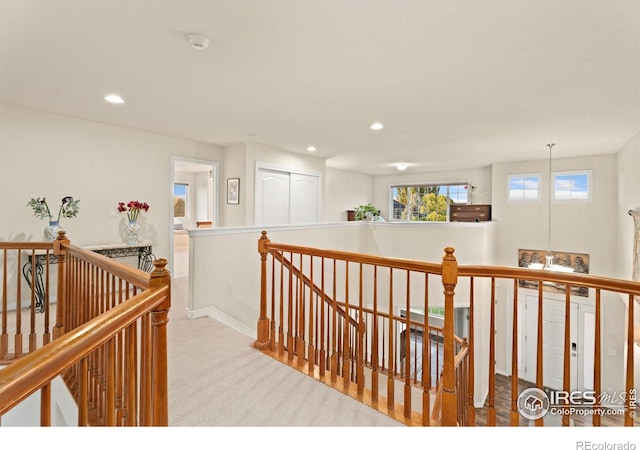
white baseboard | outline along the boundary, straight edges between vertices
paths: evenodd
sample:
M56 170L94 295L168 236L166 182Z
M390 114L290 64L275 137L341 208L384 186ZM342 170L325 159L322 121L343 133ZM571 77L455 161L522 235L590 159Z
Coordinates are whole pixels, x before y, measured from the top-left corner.
M256 329L251 328L233 318L225 313L222 312L213 307L208 307L197 310L188 310L186 315L188 319L195 319L201 317L210 317L239 332L253 339L257 339L257 333Z

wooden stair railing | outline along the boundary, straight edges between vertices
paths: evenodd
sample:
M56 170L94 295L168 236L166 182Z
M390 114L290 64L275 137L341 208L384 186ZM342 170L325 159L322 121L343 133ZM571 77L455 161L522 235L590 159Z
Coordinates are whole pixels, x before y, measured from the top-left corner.
M41 390L41 426L51 425L51 380L61 375L78 404L78 426L168 426L167 371L167 341L166 328L170 303L170 273L165 269L167 259L159 259L154 262L155 270L151 273L143 272L98 254L71 245L62 231L53 243L0 243L0 249L4 249L3 290L6 299L8 274L13 270L6 253L11 249L20 249L16 258L20 267L20 252L44 249L57 257L57 289L52 287L48 276L45 285L46 292L56 292L54 339L18 358L12 357L7 367L0 371L0 417L30 395ZM7 336L7 301L3 299L3 336ZM1 350L7 357L5 342L9 339L3 338ZM17 301L16 315L20 316L21 302ZM20 277L16 291L21 298ZM53 306L46 303L45 314ZM48 257L45 271L49 272Z
M565 319L563 389L569 391L571 344L569 330L572 326L569 310L573 289L588 289L588 299L595 307L593 390L598 400L602 393L602 304L606 301L626 300L626 339L625 381L619 392L624 399L622 425L633 426L636 412L634 397L634 303L640 296L640 282L575 273L555 272L548 270L492 266L458 265L452 248L447 247L441 264L274 243L263 232L257 243L261 259L260 310L256 347L268 353L292 347L294 340L299 367L304 364L309 374L410 425L477 425L477 414L482 414L484 425L516 425L528 422L519 408L518 399L522 389L518 384L519 334L517 319L513 321L510 340L498 345L510 345L511 397L507 404L496 397L496 305L499 295L513 306L513 318L518 318L519 283L524 280L537 282L538 308L536 355L536 385L541 391L546 387L542 376L544 363L543 292L547 285L564 286ZM444 326L442 332L442 363L434 374L428 350L433 343L427 313L430 305L444 306ZM453 333L453 307L456 288L463 285L470 312L468 341L461 342ZM479 375L488 392L484 406L476 407L475 385ZM417 371L419 327L426 339L422 346L422 376L413 376ZM601 426L600 412L606 407L599 401L592 408L593 426ZM419 306L424 313L424 323L411 320L409 311ZM422 394L422 408L411 402L416 390ZM340 319L342 313L358 326L344 327ZM477 372L479 362L490 370L486 376ZM406 318L393 314L400 306L406 309ZM562 416L562 425L570 425L574 418ZM395 395L398 378L403 392L402 396ZM510 283L513 287L513 298L505 297ZM478 352L474 338L480 338L482 353ZM438 285L445 292L433 300ZM479 322L487 336L477 335ZM430 287L432 277L440 278L440 282ZM296 265L283 263L284 254ZM544 424L544 417L532 422L539 426ZM505 416L511 418L506 423L498 421ZM488 360L478 360L478 353ZM354 380L357 388L351 389Z
M294 275L293 276L318 297L320 301L329 306L334 304L333 299L323 291L321 287L313 283L309 277L303 273L287 258L281 252L271 252L272 256ZM355 349L364 348L365 353L361 357L364 367L372 368L372 362L368 357L368 348L361 343L354 342L352 338L350 345L351 352L350 356L352 363L358 353ZM367 326L374 314L374 310L363 306L362 310L364 327L362 331L363 338L367 333ZM414 348L419 336L425 336L422 323L410 320L410 328L418 332L414 334ZM443 328L429 324L429 334L437 340L443 336ZM335 301L338 320L341 321L345 319L344 301ZM414 351L414 367L412 383L419 385L417 360L420 356ZM353 332L358 333L359 324L355 318L349 316L349 322ZM271 348L275 348L275 340L276 334L274 330L276 322L271 320ZM377 311L378 317L386 321L394 320L391 316L385 312ZM279 336L279 342L283 343L281 353L288 351L289 346L285 342L284 336ZM435 367L441 367L440 351L435 353ZM351 381L356 382L356 369L352 364ZM436 370L434 384L438 386L440 378L440 371ZM406 352L405 346L401 346L399 350L404 358ZM407 376L396 372L395 376L399 379ZM324 365L321 357L317 363L321 366L321 372ZM298 355L297 350L293 344L292 355ZM340 341L342 335L339 331L336 338ZM338 322L338 329L343 326L343 322ZM456 336L459 344L463 341ZM312 367L317 361L311 360ZM341 370L338 363L337 371Z

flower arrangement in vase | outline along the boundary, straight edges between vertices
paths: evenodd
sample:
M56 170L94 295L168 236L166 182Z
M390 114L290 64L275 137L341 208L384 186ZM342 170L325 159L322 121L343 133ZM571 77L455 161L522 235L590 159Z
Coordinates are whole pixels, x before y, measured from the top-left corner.
M128 220L128 222L125 227L125 231L128 245L134 245L138 243L138 237L140 229L139 225L136 223L141 212L147 212L149 209L149 205L145 202L141 202L137 201L131 201L126 204L123 202L119 202L117 209L119 213L126 212Z
M44 231L45 237L48 241L53 241L57 236L57 232L62 229L60 222L60 218L75 218L79 211L79 200L75 200L70 196L64 196L61 201L57 216L55 219L48 205L45 197L31 198L27 204L29 206L33 209L34 216L40 219L47 219L49 223L48 224Z

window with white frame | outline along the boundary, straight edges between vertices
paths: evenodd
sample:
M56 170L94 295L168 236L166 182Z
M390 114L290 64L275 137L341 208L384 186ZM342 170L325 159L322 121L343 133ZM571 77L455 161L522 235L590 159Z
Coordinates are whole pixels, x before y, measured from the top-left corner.
M536 201L540 199L540 174L516 174L507 176L507 199L510 201Z
M183 219L187 218L188 210L188 203L189 185L186 183L174 183L174 218Z
M592 171L569 171L565 172L554 172L552 181L553 191L553 201L587 201L591 199L591 185Z
M449 221L449 204L467 204L469 200L469 183L452 182L452 183L398 185L390 186L392 203L391 208L391 220L438 222L444 222Z

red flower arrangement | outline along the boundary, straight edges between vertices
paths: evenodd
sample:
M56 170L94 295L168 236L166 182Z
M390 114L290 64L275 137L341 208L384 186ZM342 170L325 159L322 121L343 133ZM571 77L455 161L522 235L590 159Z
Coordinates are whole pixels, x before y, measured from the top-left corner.
M123 201L118 203L118 212L127 212L127 216L129 221L137 221L139 215L141 211L147 212L150 206L145 202L133 201L128 202L126 205Z

